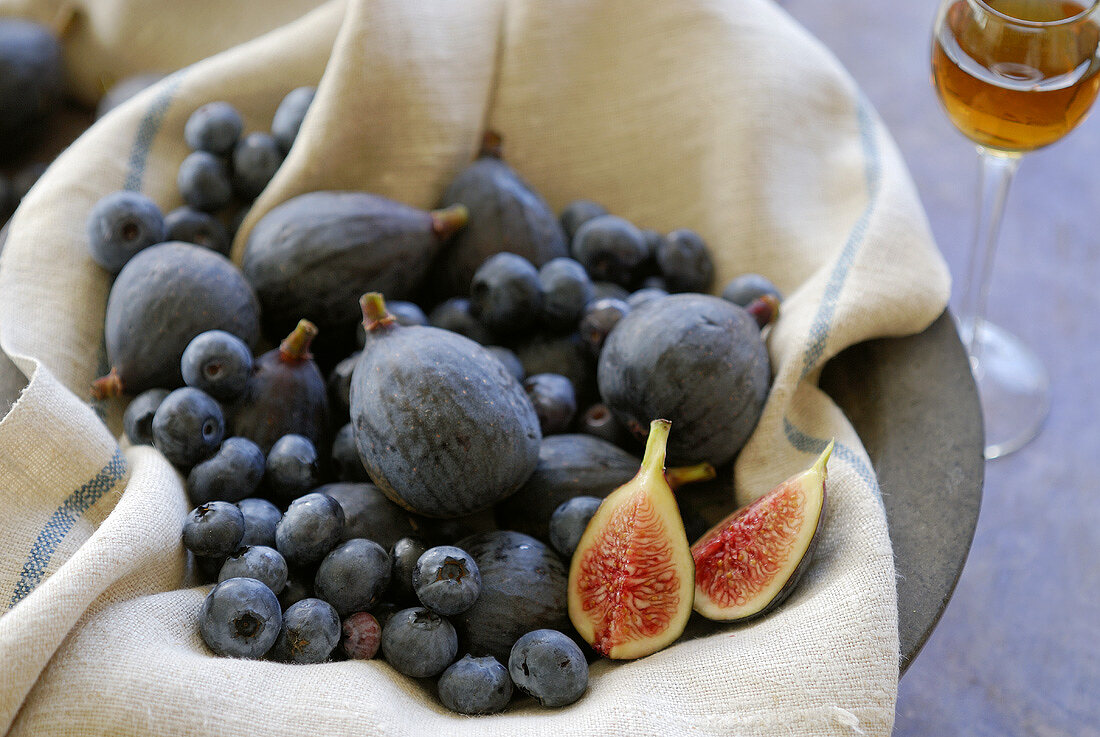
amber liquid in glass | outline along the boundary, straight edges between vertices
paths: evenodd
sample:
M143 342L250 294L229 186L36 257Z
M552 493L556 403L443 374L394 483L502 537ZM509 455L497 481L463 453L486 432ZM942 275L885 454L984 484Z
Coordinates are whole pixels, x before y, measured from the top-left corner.
M934 85L951 121L969 138L982 146L1008 152L1028 152L1059 140L1080 122L1098 94L1100 63L1096 53L1099 29L1093 19L1040 27L1017 27L987 13L978 14L968 11L968 0L959 0L948 9L942 27L933 44L932 65ZM1047 22L1071 18L1085 9L1075 2L1043 3L1032 0L987 0L987 6L1016 19Z

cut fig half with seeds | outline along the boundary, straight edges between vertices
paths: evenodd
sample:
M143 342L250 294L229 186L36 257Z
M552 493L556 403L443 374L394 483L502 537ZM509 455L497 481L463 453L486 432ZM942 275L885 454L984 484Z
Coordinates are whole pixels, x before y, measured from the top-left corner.
M702 536L690 549L695 563L695 580L694 609L706 618L722 621L737 621L759 616L772 610L790 595L808 566L818 539L825 515L827 463L834 446L831 441L811 468L788 479L750 504L734 512Z
M601 504L586 528L573 556L569 576L568 598L569 616L577 631L597 652L612 659L635 659L655 652L674 642L682 633L691 614L694 583L694 567L678 507L664 470L665 450L671 424L668 420L653 420L640 470L634 478L610 494Z

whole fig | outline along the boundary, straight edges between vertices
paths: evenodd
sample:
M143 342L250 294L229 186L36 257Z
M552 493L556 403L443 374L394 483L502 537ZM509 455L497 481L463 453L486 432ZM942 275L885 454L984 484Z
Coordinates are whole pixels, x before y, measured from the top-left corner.
M366 343L352 378L351 413L357 448L369 475L388 497L411 510L429 517L456 517L485 509L518 489L535 468L541 436L536 413L518 381L481 346L457 334L431 327L399 325L387 311L381 294L371 293L362 297Z
M565 236L557 219L543 198L529 187L509 165L500 158L499 139L490 132L478 158L457 175L445 191L441 201L442 207L461 202L469 211L469 221L466 228L457 234L452 245L438 260L436 286L441 297L467 294L475 272L489 256L502 252L512 252L525 258L537 267L554 258L568 255Z
M319 191L297 196L272 209L253 227L243 255L242 270L255 289L263 307L265 330L269 335L284 335L300 317L311 320L324 332L349 329L358 319L357 299L364 291L380 291L399 299L411 294L419 285L440 248L466 221L466 209L459 205L433 212L426 212L383 197L363 192Z
M316 446L324 445L329 427L329 410L325 381L308 348L319 330L307 320L302 320L278 348L267 352L257 358L243 393L233 409L233 427L236 434L251 439L267 454L276 441L285 435L296 434L306 437Z
M770 384L770 364L757 319L748 311L717 297L699 294L678 294L648 303L626 315L609 334L599 358L597 376L601 397L622 423L640 438L645 437L651 418L663 417L675 423L678 432L669 440L667 452L671 464L685 464L706 461L718 466L732 459L745 443L759 419Z
M120 381L93 386L93 393L102 398L123 391L132 395L153 387L177 387L183 384L180 365L183 352L197 334L211 330L223 330L236 336L252 347L259 338L259 306L252 290L239 271L228 259L206 248L180 242L170 242L149 247L136 254L123 268L114 282L108 299L105 323L105 340L108 360Z

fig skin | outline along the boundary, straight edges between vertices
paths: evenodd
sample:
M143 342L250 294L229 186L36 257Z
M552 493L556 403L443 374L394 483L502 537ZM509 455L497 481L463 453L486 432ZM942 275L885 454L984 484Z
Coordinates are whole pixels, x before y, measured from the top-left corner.
M264 311L264 328L268 336L282 336L302 317L317 324L324 335L330 332L336 336L358 321L357 299L365 291L381 291L398 300L414 293L449 236L466 223L466 209L458 205L445 211L428 212L366 192L322 191L299 195L273 208L252 229L243 255L242 270L256 291Z
M233 408L232 423L235 434L246 437L257 443L266 455L277 440L287 434L297 434L307 437L318 448L328 447L329 413L327 389L324 378L309 352L310 344L318 329L304 319L278 348L266 352L256 359L253 371L240 398Z
M651 417L667 417L677 426L677 433L670 439L667 453L670 464L681 465L707 461L718 467L735 457L757 424L770 384L770 361L756 319L745 310L717 297L699 294L677 294L644 304L624 317L611 332L600 355L597 372L599 388L605 404L636 437L642 438Z
M506 163L499 158L499 140L490 133L479 157L457 175L444 192L441 201L443 207L461 202L469 209L469 221L466 228L457 234L450 248L440 256L434 269L437 296L441 298L467 294L476 271L487 258L499 252L510 252L520 255L538 267L555 258L569 255L566 240L558 220L543 198L538 194Z
M528 632L539 629L554 629L568 633L569 623L566 600L567 568L558 555L547 545L529 536L513 531L491 531L463 538L455 544L474 558L482 577L481 594L470 609L452 619L468 652L474 655L490 655L506 663L514 642Z
M251 288L237 268L228 259L206 248L181 242L168 242L143 249L126 264L116 278L108 298L105 320L105 339L108 361L118 375L121 390L133 395L151 388L175 388L183 385L180 363L183 352L197 334L211 330L223 330L237 336L251 347L259 338L259 303Z
M606 497L588 524L572 556L568 582L568 609L570 618L579 635L599 653L613 659L635 659L659 651L680 637L691 615L695 586L695 567L675 497L664 473L665 450L671 423L660 418L651 422L645 454L636 476Z
M536 413L519 382L483 347L460 335L432 327L402 326L387 312L380 294L372 293L362 297L367 341L351 380L351 417L360 458L375 484L394 501L412 511L429 517L452 518L487 509L519 488L533 472L537 462L541 434Z
M813 557L825 519L827 502L827 464L835 443L831 442L808 470L788 479L748 505L736 510L705 533L692 546L692 555L696 565L694 609L706 618L719 621L747 621L764 615L774 610L794 591ZM791 521L763 516L733 531L745 515L763 511L785 494L789 496L795 490L804 502L797 512L807 512L794 536L778 542L792 546L783 557L778 557L782 551L773 551L771 558L765 549L749 549L749 545L757 541L747 538L751 535L763 536L773 530L787 531ZM715 587L743 582L747 571L734 560L739 553L744 553L757 571L771 571L770 578L759 582L756 591L745 592L743 601L733 592L733 603L726 603L713 596ZM789 498L783 509L790 509ZM722 558L733 559L728 565Z

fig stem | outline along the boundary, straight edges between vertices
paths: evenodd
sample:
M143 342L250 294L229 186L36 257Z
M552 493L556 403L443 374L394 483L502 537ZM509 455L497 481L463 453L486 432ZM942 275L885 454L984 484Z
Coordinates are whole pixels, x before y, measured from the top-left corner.
M502 159L502 136L497 132L492 130L488 130L484 133L478 155L479 158L489 157L497 159Z
M651 420L650 428L642 461L639 475L663 475L667 442L672 422L662 419Z
M676 489L686 484L708 481L716 477L716 469L708 461L689 466L669 468L665 472L666 479L670 487Z
M755 320L761 329L775 321L778 317L780 304L778 299L773 295L765 294L751 302L745 309Z
M467 224L469 216L468 208L460 203L444 208L430 212L432 223L432 232L441 240L445 240Z
M91 393L93 397L98 400L104 400L119 396L123 393L123 384L116 368L112 368L108 374L93 381L91 387Z
M828 444L812 467L810 471L820 473L823 479L827 478L827 463L830 458L835 446L835 437Z
M396 318L387 311L383 295L378 292L370 292L363 295L360 300L363 316L363 322L364 328L367 333L375 332L384 327L395 324Z
M302 318L294 329L281 343L279 349L281 358L285 361L299 361L308 359L312 357L309 351L310 344L319 332L317 327L311 322Z

